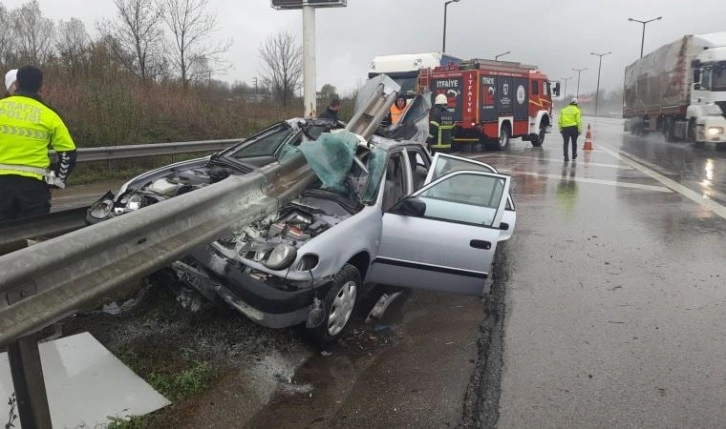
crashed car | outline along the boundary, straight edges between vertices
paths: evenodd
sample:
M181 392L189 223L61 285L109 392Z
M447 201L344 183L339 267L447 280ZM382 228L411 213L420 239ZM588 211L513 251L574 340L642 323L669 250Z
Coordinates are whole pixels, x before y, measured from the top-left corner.
M497 243L511 237L516 221L515 208L509 193L510 179L489 165L469 159L438 153L431 159L423 144L410 141L397 141L375 136L368 143L349 133L334 133L323 137L322 142L301 147L320 181L273 215L245 227L232 236L197 249L171 266L178 280L212 301L225 303L259 324L273 328L281 328L304 324L320 343L332 343L345 332L356 304L368 285L377 284L472 295L482 295ZM340 153L351 155L341 163Z
M87 223L94 224L168 199L220 181L231 175L247 174L261 167L277 161L287 153L287 148L297 146L303 142L317 140L321 134L342 128L343 124L325 119L309 119L296 118L277 123L226 149L206 157L180 162L141 174L124 184L115 196L110 190L89 208L86 217Z

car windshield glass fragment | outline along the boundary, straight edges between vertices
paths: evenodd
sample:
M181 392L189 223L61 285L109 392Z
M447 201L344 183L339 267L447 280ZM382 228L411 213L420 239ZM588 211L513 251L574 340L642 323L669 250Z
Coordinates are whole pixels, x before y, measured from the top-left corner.
M252 140L244 143L240 149L232 153L231 157L242 160L246 158L270 156L274 156L277 150L294 132L288 124L281 124L260 134L252 138Z
M501 201L506 181L502 178L478 174L459 173L445 179L422 192L416 197L427 205L424 217L454 222L486 226L492 226Z

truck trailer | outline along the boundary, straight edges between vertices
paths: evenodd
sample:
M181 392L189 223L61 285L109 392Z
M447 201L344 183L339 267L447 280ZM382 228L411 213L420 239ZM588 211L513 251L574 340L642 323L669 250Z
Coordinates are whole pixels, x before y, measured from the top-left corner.
M368 76L370 79L381 74L386 74L401 86L401 93L411 98L417 95L418 89L417 85L420 70L461 63L462 59L448 54L435 52L431 53L404 54L377 56L372 60Z
M626 119L626 127L632 134L643 135L652 132L662 132L667 141L688 141L698 146L708 142L726 146L726 32L687 36L661 47L630 65L625 69L623 114Z

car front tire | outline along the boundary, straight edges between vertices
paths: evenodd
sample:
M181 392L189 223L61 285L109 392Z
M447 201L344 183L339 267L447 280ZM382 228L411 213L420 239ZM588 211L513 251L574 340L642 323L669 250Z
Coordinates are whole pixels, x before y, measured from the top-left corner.
M348 328L361 290L362 283L360 274L357 268L347 263L332 279L332 285L322 302L325 313L324 321L318 326L310 330L314 341L322 346L330 345L335 342L344 335Z

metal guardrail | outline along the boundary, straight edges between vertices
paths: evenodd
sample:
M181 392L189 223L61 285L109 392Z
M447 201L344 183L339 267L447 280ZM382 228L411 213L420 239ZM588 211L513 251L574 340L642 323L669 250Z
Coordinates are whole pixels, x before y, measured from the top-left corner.
M70 314L127 281L147 275L187 254L194 248L208 243L228 233L233 225L241 226L274 212L281 203L288 202L316 178L300 154L283 164L274 164L243 176L234 176L204 188L95 225L90 226L0 257L0 294L7 295L8 306L0 309L0 346L18 337L42 328Z
M51 238L82 228L86 226L86 214L88 207L80 207L35 217L18 220L9 221L0 223L0 255L2 255L25 247L24 240L40 238L46 239Z
M177 155L192 153L207 152L215 152L244 141L244 137L237 139L231 139L162 143L100 147L84 148L77 148L77 163L140 158L154 156ZM56 156L55 151L49 151L52 157Z

